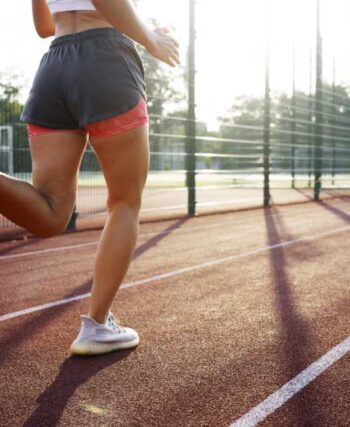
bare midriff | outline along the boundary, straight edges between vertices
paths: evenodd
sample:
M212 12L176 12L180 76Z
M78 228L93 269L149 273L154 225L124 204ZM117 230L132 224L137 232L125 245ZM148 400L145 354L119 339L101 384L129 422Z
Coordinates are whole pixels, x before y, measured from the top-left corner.
M100 12L96 11L79 11L73 11L57 12L52 15L55 26L55 38L61 36L68 34L84 31L89 29L107 27L114 28L103 16Z

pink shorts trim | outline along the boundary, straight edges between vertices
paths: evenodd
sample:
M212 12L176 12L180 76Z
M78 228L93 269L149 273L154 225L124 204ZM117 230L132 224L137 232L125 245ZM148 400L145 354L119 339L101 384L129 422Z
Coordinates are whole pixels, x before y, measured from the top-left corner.
M148 122L147 103L142 95L140 100L136 106L126 112L104 120L88 124L84 126L85 131L88 132L90 137L100 137L118 134L130 129L142 126ZM30 137L55 132L64 132L76 134L84 134L84 130L78 129L53 129L31 124L27 124L27 128L28 136Z
M85 125L85 129L88 131L90 136L97 137L106 136L123 132L127 130L141 126L148 122L147 103L142 95L141 98L137 105L130 110L126 112L110 118L108 119Z
M84 131L83 131L79 129L57 129L47 128L40 126L31 124L27 124L27 132L29 137L32 137L44 134L57 132L61 132L77 134L84 134Z

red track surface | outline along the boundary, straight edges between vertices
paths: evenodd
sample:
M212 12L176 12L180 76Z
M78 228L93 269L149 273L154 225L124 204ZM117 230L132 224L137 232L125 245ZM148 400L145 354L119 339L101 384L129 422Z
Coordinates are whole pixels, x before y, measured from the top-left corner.
M141 340L138 349L92 358L69 357L68 349L80 326L79 314L86 312L87 299L62 305L0 322L1 426L228 426L350 335L349 317L350 297L350 198L342 198L302 204L143 224L134 260L124 282L126 283L236 255L240 257L121 290L112 308L122 323L138 329ZM42 250L98 241L100 230L63 235L50 239L0 243L0 280L1 292L0 315L85 293L90 290L95 245L69 248L48 252ZM350 426L350 353L347 354L265 420L263 426ZM268 248L272 245L308 236L316 238ZM12 256L34 251L30 256ZM336 233L320 234L343 228Z
M214 214L257 208L263 207L263 188L228 188L211 190L199 188L196 192L197 198L196 213L200 215ZM187 188L146 188L143 193L141 215L141 222L147 222L182 218L187 215ZM106 218L106 208L107 190L106 187L78 187L77 208L79 214L76 225L78 230L102 228ZM313 200L313 189L272 188L271 193L271 204L277 206L309 202ZM0 241L14 239L29 234L24 230L19 228L13 224L6 221L5 229L2 224L3 219L0 214ZM329 200L333 198L350 197L350 189L323 189L320 195L321 200Z

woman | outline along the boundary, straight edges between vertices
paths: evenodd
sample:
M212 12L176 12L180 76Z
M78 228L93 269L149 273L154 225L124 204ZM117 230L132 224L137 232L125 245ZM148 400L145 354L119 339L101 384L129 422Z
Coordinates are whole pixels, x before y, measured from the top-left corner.
M137 239L142 192L145 184L149 165L148 126L143 64L135 46L135 41L144 46L151 55L171 66L179 63L178 44L162 27L151 31L138 16L130 0L32 0L33 17L36 30L41 38L55 36L48 51L42 58L20 119L27 123L32 162L32 184L0 173L0 186L1 214L40 237L49 237L64 231L74 208L79 167L88 138L102 168L108 189L108 216L98 246L88 315L81 316L82 323L80 332L71 347L71 353L83 355L98 354L137 346L139 339L137 332L130 328L122 327L110 311L112 302L131 262Z

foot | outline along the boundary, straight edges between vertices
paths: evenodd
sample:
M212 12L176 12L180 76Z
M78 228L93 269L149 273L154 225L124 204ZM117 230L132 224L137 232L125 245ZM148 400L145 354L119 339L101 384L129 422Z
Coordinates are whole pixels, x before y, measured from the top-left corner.
M119 350L132 348L138 345L139 341L139 337L137 332L130 328L119 326L119 320L114 317L110 312L104 325L99 323L92 318L85 315L81 315L82 324L81 329L76 339L72 344L70 349L72 354L77 355L97 355Z

